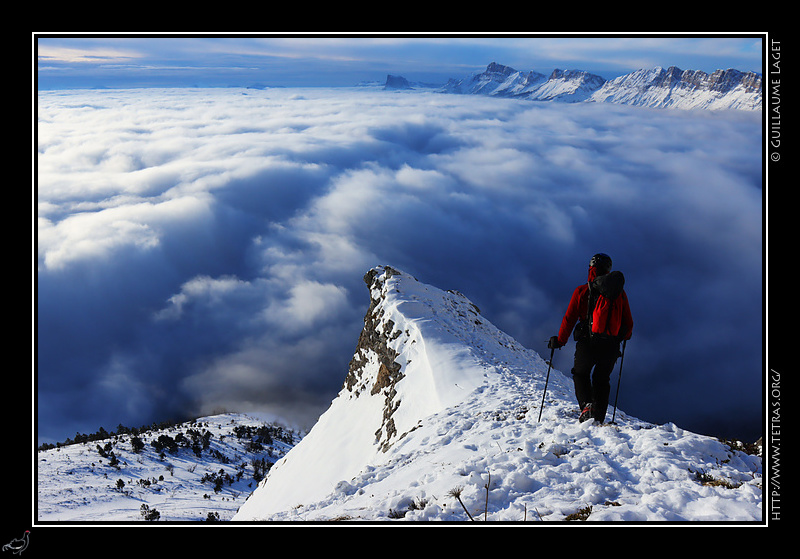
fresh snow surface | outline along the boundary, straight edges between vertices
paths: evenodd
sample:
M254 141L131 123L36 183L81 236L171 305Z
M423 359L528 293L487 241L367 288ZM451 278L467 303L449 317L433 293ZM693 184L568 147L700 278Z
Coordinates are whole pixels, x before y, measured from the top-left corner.
M753 522L762 520L762 458L736 450L714 438L689 432L671 423L656 426L616 409L615 424L579 423L571 378L555 369L550 372L542 416L538 419L547 373L546 361L491 325L462 294L442 291L389 268L379 268L370 293L381 319L378 329L397 352L403 379L373 395L371 388L380 375L377 356L370 350L361 355L367 362L353 391L343 388L310 432L274 468L233 517L233 521L355 521L542 522L563 521L580 512L587 521ZM561 349L554 358L556 366L571 367L572 355ZM611 421L619 362L612 377L612 400L606 421ZM396 436L385 434L387 412L396 426ZM625 405L624 381L619 402Z
M158 522L188 522L213 520L228 521L257 485L252 462L257 459L273 463L290 449L292 445L273 436L273 444L262 444L263 450L252 444L259 441L257 436L237 436L235 428L280 427L263 418L242 414L221 414L170 427L139 434L144 446L139 453L133 453L130 434L107 439L70 445L37 452L37 521L68 523L77 522L130 523L145 522L141 509L142 505L159 514ZM190 438L190 429L200 433L210 432L209 445L198 458L191 448L179 447L176 452L164 451L163 456L150 443L165 434L174 440L181 432ZM119 464L111 465L110 452L103 458L96 447L109 444ZM300 435L280 426L285 436L297 439ZM215 482L218 478L223 480L217 492ZM123 487L116 486L121 479Z

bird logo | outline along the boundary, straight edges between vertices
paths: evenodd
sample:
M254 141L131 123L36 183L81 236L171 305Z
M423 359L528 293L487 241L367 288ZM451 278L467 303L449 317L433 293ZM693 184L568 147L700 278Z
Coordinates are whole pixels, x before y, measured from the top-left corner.
M2 551L10 551L15 554L19 555L28 547L29 541L29 537L30 531L26 530L24 533L23 537L18 539L16 538L11 541L3 546Z

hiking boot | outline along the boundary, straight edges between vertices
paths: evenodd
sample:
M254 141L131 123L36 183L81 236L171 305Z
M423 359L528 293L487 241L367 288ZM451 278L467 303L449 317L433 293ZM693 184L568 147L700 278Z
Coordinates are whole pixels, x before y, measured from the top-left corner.
M594 419L592 413L592 404L590 403L585 406L582 411L579 417L579 422L583 422L589 420Z

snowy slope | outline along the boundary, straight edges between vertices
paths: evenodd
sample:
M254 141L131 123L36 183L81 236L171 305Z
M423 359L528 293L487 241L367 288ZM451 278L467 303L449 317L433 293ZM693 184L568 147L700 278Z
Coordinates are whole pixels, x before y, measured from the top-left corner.
M688 432L673 424L653 425L616 410L616 425L577 422L571 380L555 369L551 371L542 418L538 420L547 370L546 362L489 323L463 295L423 284L406 274L387 267L374 269L364 276L370 290L370 308L344 387L307 436L279 461L232 519L236 521L313 521L334 519L372 521L561 521L579 513L590 521L758 521L762 519L762 458L733 449L713 438ZM556 354L555 365L570 366L571 354Z
M532 100L549 101L558 100L570 102L577 102L586 101L599 88L604 84L605 80L598 76L584 71L555 69L545 83L541 84L537 89L522 97Z
M139 453L132 451L132 435L126 434L102 440L69 445L37 452L37 522L143 522L142 504L159 521L186 521L229 520L257 485L255 461L259 461L258 470L262 471L262 462L273 463L287 452L299 435L287 429L257 417L240 414L220 414L165 429L149 431L138 436L144 444ZM175 451L164 449L163 456L151 443L163 436L178 441L180 432L190 442L194 432L202 436L208 432L206 449L200 437L199 457L190 446L179 445ZM260 428L266 428L272 442L267 442ZM105 457L99 453L98 445L104 450Z

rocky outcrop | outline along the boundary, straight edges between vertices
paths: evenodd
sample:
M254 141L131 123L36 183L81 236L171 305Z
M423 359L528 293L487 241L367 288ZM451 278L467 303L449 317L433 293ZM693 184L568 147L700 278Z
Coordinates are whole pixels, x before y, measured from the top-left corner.
M413 89L411 83L405 78L401 76L391 75L387 75L387 78L384 87L385 90L396 90Z
M366 391L371 395L383 394L385 399L382 425L374 434L384 449L398 432L391 416L400 404L396 399L395 385L404 377L401 366L396 360L398 352L389 346L390 342L400 336L401 332L395 330L393 321L385 317L381 303L384 298L385 282L398 272L389 267L384 267L382 275L378 269L371 269L363 278L370 291L370 303L364 319L364 326L362 330L343 386L356 397ZM377 376L374 368L368 365L377 362Z

